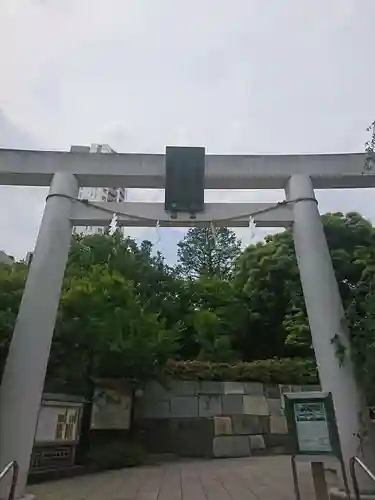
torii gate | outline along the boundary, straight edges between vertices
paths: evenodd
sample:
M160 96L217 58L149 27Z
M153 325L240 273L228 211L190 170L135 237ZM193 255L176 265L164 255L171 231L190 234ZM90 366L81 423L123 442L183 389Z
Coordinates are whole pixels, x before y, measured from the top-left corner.
M18 498L24 494L40 404L63 278L70 245L73 225L108 225L114 212L118 214L118 226L150 226L152 220L159 220L161 226L175 226L209 225L212 221L228 219L224 225L246 226L252 213L258 226L292 226L296 253L320 378L323 390L332 392L345 464L352 455L358 455L361 399L354 378L353 369L349 356L341 367L330 339L339 334L341 342L348 347L348 340L344 322L344 312L313 189L375 187L375 173L370 170L364 172L365 154L281 155L206 155L205 188L210 189L285 189L286 199L280 204L207 204L203 212L193 221L188 214L175 221L165 212L162 204L148 203L97 203L104 211L76 201L80 186L144 188L164 188L165 156L161 154L90 154L82 152L33 151L0 149L0 185L50 186L43 217L18 316L0 389L0 471L9 461L16 460L21 468L16 491ZM364 460L369 463L366 449ZM130 215L120 215L120 211Z

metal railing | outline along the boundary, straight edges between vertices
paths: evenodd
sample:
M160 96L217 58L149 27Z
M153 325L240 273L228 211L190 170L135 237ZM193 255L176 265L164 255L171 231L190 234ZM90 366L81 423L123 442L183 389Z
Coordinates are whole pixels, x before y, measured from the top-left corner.
M13 470L10 489L9 491L8 500L14 500L15 498L15 491L18 477L19 469L18 463L16 461L12 461L6 466L0 474L0 481L7 475L10 470Z
M356 474L356 470L355 466L357 463L360 467L375 484L375 474L357 457L355 456L350 459L349 463L349 467L352 480L353 484L353 489L355 496L355 500L361 500L361 499L358 482Z

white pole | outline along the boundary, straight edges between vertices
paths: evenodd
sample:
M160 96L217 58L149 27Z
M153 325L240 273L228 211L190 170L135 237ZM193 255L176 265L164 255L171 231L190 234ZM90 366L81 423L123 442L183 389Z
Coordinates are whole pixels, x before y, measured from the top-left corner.
M16 497L24 495L40 404L42 396L46 371L59 301L61 288L71 240L72 228L70 219L72 203L68 198L51 196L47 201L33 257L23 295L5 367L0 390L0 471L9 461L17 460L20 469L16 489ZM73 174L55 173L51 184L50 195L61 194L70 197L76 197L79 189L77 178ZM0 498L6 498L7 494L5 481L0 492Z
M293 229L294 243L307 312L322 390L332 393L345 466L348 468L350 457L360 454L371 469L375 462L369 445L365 443L361 453L361 443L358 437L361 428L360 415L363 400L357 387L350 355L350 346L345 324L344 312L336 278L310 177L303 175L293 175L288 181L286 189L287 200L293 201L294 224ZM345 347L345 363L340 364L336 351L334 337Z

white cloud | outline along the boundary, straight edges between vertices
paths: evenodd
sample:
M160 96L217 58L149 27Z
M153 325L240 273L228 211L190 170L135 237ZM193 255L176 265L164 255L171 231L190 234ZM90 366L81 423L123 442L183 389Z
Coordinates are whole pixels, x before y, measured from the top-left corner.
M70 144L107 142L120 151L160 152L169 144L205 145L209 153L279 153L359 151L363 149L366 127L375 117L375 99L373 91L374 69L371 63L375 3L371 0L318 0L311 2L296 0L214 0L183 2L179 0L78 0L2 0L0 26L0 53L3 69L0 84L0 107L6 113L0 123L0 145L10 147L35 147L68 149ZM1 191L1 207L11 207L11 215L2 208L0 219L4 249L20 256L33 246L45 194L18 195L21 191ZM321 194L321 211L356 209L373 218L372 193L330 193ZM224 193L225 199L262 200L283 194L251 193ZM132 197L143 197L145 193L135 192ZM25 210L26 199L30 207Z

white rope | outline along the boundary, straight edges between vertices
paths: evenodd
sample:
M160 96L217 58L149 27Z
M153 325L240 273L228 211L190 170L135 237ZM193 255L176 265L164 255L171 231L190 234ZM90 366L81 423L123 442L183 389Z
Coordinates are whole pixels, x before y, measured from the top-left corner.
M59 193L51 193L45 198L47 200L53 197L60 197L69 199L72 201L86 205L106 213L114 214L127 217L134 220L152 222L156 224L161 222L158 219L131 214L121 211L114 212L114 210L98 205L94 202L91 202L86 199L80 199ZM240 218L251 217L253 218L257 215L263 214L284 206L290 205L300 201L313 201L318 203L315 197L302 197L291 200L286 200L278 202L273 205L249 213L239 214L225 218L221 218L213 220L212 223L223 223L232 221Z

